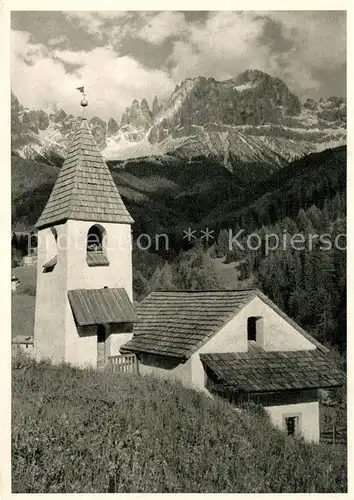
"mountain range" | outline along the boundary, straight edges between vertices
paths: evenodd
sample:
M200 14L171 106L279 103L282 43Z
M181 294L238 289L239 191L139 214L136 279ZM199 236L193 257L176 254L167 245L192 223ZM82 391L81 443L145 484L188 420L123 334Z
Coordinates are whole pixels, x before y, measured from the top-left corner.
M325 253L314 246L314 251L294 252L291 247L264 255L263 250L230 251L229 242L230 229L235 236L240 228L248 235L255 232L262 235L300 232L306 236L324 234L344 236L346 225L346 100L340 97L302 101L280 80L259 71L248 71L234 78L220 82L204 78L187 79L175 88L167 102L155 98L150 107L146 99L133 101L120 118L112 117L106 122L97 116L90 119L90 126L125 204L135 221L132 227L133 243L134 291L139 300L157 286L169 287L173 276L177 279L175 286L189 286L191 276L204 277L198 286L213 286L215 275L223 288L236 285L238 280L254 282L298 323L319 338L345 349L346 315L346 255L339 248ZM31 231L44 208L62 165L68 144L78 120L61 109L50 115L43 110L28 110L12 94L12 227L14 232ZM149 251L140 251L135 242L145 232L154 242L157 235L168 235L168 247L153 245ZM13 267L27 250L26 237L19 238L17 247L15 237L12 241L12 261ZM220 252L216 268L205 267L204 257L209 251ZM201 247L185 238L189 231L196 235ZM201 240L206 230L211 236L207 243Z
M150 107L146 99L134 100L121 117L111 117L107 122L98 117L93 117L89 121L94 137L106 160L124 167L130 159L161 159L172 156L185 162L192 163L206 157L240 176L247 171L250 178L258 178L264 174L258 168L261 164L268 175L292 161L311 153L346 144L346 100L342 97L322 98L318 101L307 99L302 102L283 81L257 70L248 70L233 78L222 81L201 77L185 80L175 88L170 97L164 102L155 97ZM11 100L12 152L20 157L54 165L60 165L65 154L72 131L77 118L61 109L54 113L25 108L13 93Z

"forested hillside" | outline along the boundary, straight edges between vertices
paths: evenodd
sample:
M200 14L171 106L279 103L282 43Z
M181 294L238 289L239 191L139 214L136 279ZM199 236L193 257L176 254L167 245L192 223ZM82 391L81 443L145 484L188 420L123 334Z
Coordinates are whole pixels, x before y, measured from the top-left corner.
M181 252L179 256L159 266L152 277L144 280L144 266L137 266L135 277L136 291L143 295L152 289L231 288L253 285L258 286L292 317L322 341L337 345L341 352L345 350L346 338L346 148L339 148L313 155L293 164L279 172L250 192L248 198L251 203L233 211L229 209L240 205L239 200L232 200L210 212L200 224L211 227L219 227L218 238L211 246L199 244L187 252ZM243 229L237 244L233 243L231 238ZM217 211L219 215L218 224L211 225ZM291 245L292 237L298 240L298 245ZM247 245L248 236L254 233L252 237ZM275 249L277 236L280 241ZM266 249L267 238L270 249Z
M346 146L310 155L289 165L267 177L262 175L257 182L244 175L236 175L209 159L200 159L189 163L174 156L129 161L110 165L113 176L126 205L135 220L133 227L134 241L133 257L135 298L139 300L152 290L158 288L233 288L253 284L257 285L291 316L321 340L345 349L346 319ZM57 167L12 157L13 229L32 229L44 206L59 171ZM149 251L139 250L135 241L143 232L153 237L164 232L168 237L168 249L162 244L158 250L153 246ZM26 251L27 243L14 237L13 254L17 257ZM290 236L300 234L306 242L302 249L291 247ZM272 247L276 237L270 238L273 233L279 237L279 248L266 251L265 244L267 237ZM235 243L230 245L230 235L235 236L240 229L244 231L238 240L244 249ZM207 227L213 232L208 241L199 239ZM184 232L190 228L196 232L189 242ZM246 245L248 235L255 233L250 245ZM258 238L262 242L255 250Z

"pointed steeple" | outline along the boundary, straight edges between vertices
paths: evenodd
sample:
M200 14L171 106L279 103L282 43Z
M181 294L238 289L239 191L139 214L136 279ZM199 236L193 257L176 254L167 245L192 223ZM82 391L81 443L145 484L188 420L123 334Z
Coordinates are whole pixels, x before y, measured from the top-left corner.
M76 132L61 170L45 207L36 225L37 229L64 222L68 219L129 224L134 222L123 202L109 170L94 140L86 119L82 118L81 124Z

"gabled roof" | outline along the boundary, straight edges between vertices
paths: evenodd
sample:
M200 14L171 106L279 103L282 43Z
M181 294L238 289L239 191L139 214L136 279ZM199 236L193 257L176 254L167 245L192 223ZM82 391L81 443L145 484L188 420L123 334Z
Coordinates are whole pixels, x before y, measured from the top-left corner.
M201 345L210 338L225 324L234 316L235 312L239 310L253 298L253 290L231 291L153 292L137 306L137 315L140 322L134 326L134 337L121 348L121 352L144 352L169 356L187 358Z
M334 365L326 356L317 349L305 351L265 351L259 347L254 347L245 352L200 354L200 359L213 373L216 377L215 381L225 387L231 387L236 390L250 392L262 392L297 389L326 388L344 385L346 379L345 374Z
M78 289L68 291L68 297L76 321L79 326L83 326L100 324L119 323L130 323L136 321L136 316L131 302L124 288L103 288L99 289Z
M326 348L301 328L256 288L245 290L199 291L170 291L153 292L139 304L136 311L139 321L134 327L134 337L120 348L122 352L143 352L181 358L188 358L202 345L221 329L238 312L253 299L257 296L263 300L303 335L310 342L320 350L327 351Z
M63 222L69 219L93 221L97 222L132 223L133 221L122 200L108 168L94 140L86 119L83 118L80 125L77 129L65 160L49 198L45 207L36 225L37 229Z

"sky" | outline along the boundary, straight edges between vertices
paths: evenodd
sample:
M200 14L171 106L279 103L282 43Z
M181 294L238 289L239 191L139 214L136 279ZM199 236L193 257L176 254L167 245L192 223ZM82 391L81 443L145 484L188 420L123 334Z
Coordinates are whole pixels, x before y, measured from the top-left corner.
M62 109L75 115L79 114L80 95L75 88L84 84L88 96L90 113L106 120L111 116L119 120L123 111L136 99L146 98L150 106L155 94L161 99L167 99L176 86L186 78L202 76L223 80L231 78L248 69L258 69L280 78L302 99L346 95L346 15L345 11L164 11L99 11L95 12L81 11L18 11L11 14L11 88L23 105L30 108L47 110Z

